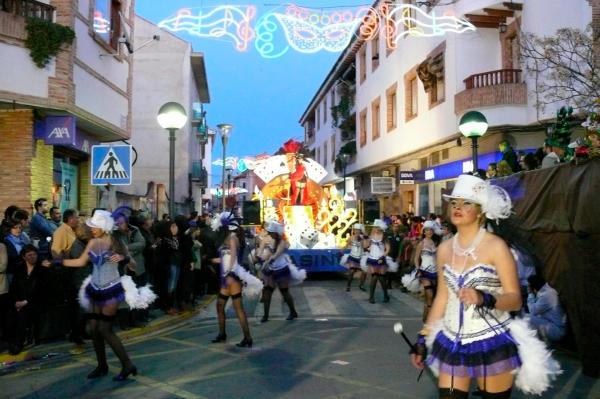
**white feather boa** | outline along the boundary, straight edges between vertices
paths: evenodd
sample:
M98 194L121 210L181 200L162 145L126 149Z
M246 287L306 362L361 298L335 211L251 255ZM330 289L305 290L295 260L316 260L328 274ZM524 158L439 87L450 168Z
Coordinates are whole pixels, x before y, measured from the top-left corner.
M350 255L350 254L346 253L348 254L344 254L340 260L340 265L344 267L348 268L347 261L348 263L348 259Z
M138 288L135 284L130 276L121 276L121 285L123 286L125 293L125 300L131 309L145 309L156 300L157 296L151 289L151 285L148 285ZM80 306L86 310L91 310L91 304L85 293L86 286L91 282L91 274L83 282L79 290L79 298Z
M401 281L403 285L409 292L414 293L419 293L421 290L421 286L416 274L417 274L417 270L415 268L410 274L406 274L402 277Z
M307 274L306 270L297 268L296 265L291 262L288 265L291 275L291 279L290 284L293 285L297 285L301 283L306 279L307 275Z
M522 366L513 372L516 374L515 385L518 389L529 395L540 395L550 387L552 382L562 371L558 362L552 358L551 353L546 347L545 343L538 338L536 331L530 328L528 323L528 319L517 318L512 320L509 326L509 330L511 335L517 343L517 347ZM430 352L436 336L442 328L442 321L440 320L430 326L430 331L425 342ZM435 367L431 367L432 372L437 376L440 371Z
M234 266L233 272L239 277L242 282L243 286L242 292L244 296L250 298L257 297L261 294L263 287L262 281L250 273L248 271L238 264Z

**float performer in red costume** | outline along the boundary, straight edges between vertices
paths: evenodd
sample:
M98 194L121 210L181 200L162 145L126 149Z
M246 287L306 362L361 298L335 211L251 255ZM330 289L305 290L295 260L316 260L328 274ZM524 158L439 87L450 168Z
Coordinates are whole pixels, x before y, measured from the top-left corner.
M283 147L287 154L291 154L292 158L294 161L294 171L289 174L290 184L290 205L308 205L308 178L305 167L302 163L302 154L299 153L302 144L294 140L290 140L283 144Z

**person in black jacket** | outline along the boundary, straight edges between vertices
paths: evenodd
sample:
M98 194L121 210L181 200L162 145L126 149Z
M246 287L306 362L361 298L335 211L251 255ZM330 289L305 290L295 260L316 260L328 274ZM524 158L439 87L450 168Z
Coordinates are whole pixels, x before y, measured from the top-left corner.
M168 314L173 315L178 314L175 308L176 290L180 275L182 264L182 258L179 239L178 235L179 231L177 223L168 221L161 221L157 227L157 234L159 238L156 244L157 260L157 275L160 269L160 277L157 276L157 286L161 286L159 290L164 311Z
M38 251L33 245L29 244L24 246L20 253L22 262L16 269L9 291L12 306L9 326L13 326L14 330L10 349L10 353L14 355L20 353L23 348L23 344L26 338L29 344L33 340L37 343L39 336L39 314L44 298L44 284L47 268L52 264L47 260L38 263Z

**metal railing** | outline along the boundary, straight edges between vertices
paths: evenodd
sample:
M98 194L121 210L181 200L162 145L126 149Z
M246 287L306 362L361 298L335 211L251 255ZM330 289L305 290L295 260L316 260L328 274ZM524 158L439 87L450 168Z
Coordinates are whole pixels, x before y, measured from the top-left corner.
M501 84L522 83L521 78L521 69L502 69L500 70L490 71L469 76L464 81L466 89L471 89L492 86Z
M199 183L205 187L206 187L207 181L207 172L205 168L203 168L202 161L192 161L191 180Z
M35 0L0 0L0 10L9 13L27 18L37 18L52 22L54 14L55 7Z

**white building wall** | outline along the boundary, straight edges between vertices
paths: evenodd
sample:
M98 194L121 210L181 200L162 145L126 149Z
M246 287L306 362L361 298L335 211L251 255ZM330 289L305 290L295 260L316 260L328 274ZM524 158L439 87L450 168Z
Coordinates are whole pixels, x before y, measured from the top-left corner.
M190 63L191 48L190 44L165 31L161 31L157 26L139 17L136 17L136 42L141 43L146 41L156 34L160 34L160 41L152 43L134 55L133 109L133 132L131 141L138 153L138 160L134 168L134 182L126 191L138 195L146 195L148 181L163 184L168 188L169 156L169 134L159 126L156 118L159 108L166 102L173 101L182 104L188 113L188 124L176 133L175 178L175 202L183 202L188 196L189 183L188 175L191 171L192 153L195 153L195 132L191 125L192 111L192 103L198 99ZM194 190L194 198L199 205L200 193ZM210 144L207 144L207 155L210 156Z
M48 98L48 78L55 76L55 64L54 59L43 69L37 67L31 59L28 49L3 43L0 42L0 89L11 92L45 98Z

